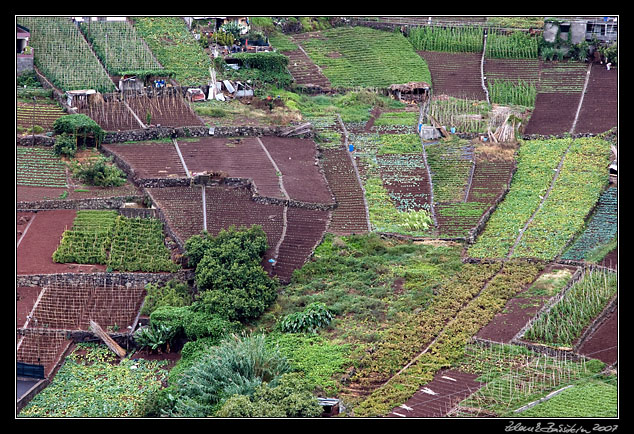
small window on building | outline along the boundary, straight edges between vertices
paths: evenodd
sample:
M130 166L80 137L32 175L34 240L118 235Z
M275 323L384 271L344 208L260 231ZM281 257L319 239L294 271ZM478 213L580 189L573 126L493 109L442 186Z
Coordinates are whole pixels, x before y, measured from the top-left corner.
M570 30L570 24L562 24L561 23L560 28L561 33L568 33Z

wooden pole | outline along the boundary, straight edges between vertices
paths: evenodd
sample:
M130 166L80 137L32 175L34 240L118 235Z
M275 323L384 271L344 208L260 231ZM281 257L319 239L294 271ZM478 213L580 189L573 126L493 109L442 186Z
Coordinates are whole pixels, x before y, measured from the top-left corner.
M90 319L90 329L116 354L121 358L125 357L126 351L115 342L97 323Z

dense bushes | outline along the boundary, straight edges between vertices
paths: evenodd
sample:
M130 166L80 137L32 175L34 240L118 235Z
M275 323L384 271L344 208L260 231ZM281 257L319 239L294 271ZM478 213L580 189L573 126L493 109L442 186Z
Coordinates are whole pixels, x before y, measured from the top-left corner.
M268 347L264 335L240 336L235 335L223 341L220 345L211 347L178 377L174 391L178 395L174 398L172 408L167 412L173 416L196 417L213 416L226 400L233 395L253 395L265 382L274 387L282 375L290 371L287 360L277 351Z
M242 228L238 230L233 226L226 230L222 230L215 238L206 233L192 236L185 245L190 266L194 267L196 284L201 292L198 305L199 309L212 314L218 314L232 321L250 321L260 316L276 297L277 280L271 279L261 265L262 257L267 248L266 234L260 226L254 226L249 229Z

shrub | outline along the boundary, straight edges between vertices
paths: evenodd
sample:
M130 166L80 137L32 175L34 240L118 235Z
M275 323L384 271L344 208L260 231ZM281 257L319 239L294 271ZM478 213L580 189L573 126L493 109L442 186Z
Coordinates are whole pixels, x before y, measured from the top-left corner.
M215 416L225 417L318 417L323 411L316 398L311 392L306 382L299 373L289 373L281 376L278 385L273 387L266 383L258 387L253 396L235 395L228 399L218 411Z
M176 335L176 330L173 328L164 324L158 323L151 323L151 325L140 328L134 333L134 339L140 348L148 348L153 352L161 352L164 350L169 353L170 344Z
M191 305L193 298L188 287L185 283L172 280L165 285L160 287L156 284L149 283L146 287L147 294L141 312L142 315L149 315L157 308L161 306L170 306L179 307Z
M333 318L333 315L324 303L315 302L307 306L303 311L290 314L285 317L280 323L281 330L285 332L298 333L308 332L311 333L316 333L318 329L328 326Z
M76 162L72 165L73 175L78 178L91 185L105 187L122 186L126 181L126 174L116 166L110 163L111 159L102 156L100 157L89 161L84 165Z
M178 377L175 390L179 394L175 397L173 409L169 412L174 416L189 417L198 417L213 416L229 397L235 395L252 395L261 384L268 383L274 386L282 375L289 371L289 366L287 361L277 350L269 348L266 344L265 335L239 336L234 335L225 340L219 345L210 348Z
M73 134L79 139L83 139L83 143L85 143L86 139L92 135L98 143L104 137L105 133L101 127L92 119L88 116L84 114L70 114L57 118L53 125L53 129L56 134L61 134L65 133L69 134Z
M71 157L75 156L77 149L77 144L76 137L72 134L66 133L62 133L56 137L55 142L53 146L53 150L55 154L59 156L63 155L66 156Z

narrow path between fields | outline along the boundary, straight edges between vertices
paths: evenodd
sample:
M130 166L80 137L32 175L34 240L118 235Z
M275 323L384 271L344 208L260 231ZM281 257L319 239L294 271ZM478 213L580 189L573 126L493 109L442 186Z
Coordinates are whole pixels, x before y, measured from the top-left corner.
M287 192L284 186L283 174L270 154L268 150L264 144L258 136L257 141L267 156L267 157L273 166L278 176L278 181L280 189L287 201L291 199ZM277 261L280 247L284 240L286 235L287 229L287 210L288 206L284 204L283 211L283 220L282 233L279 240L275 247L273 254L275 262Z
M555 170L555 174L548 189L542 198L537 208L529 218L520 232L513 245L510 249L508 254L506 258L509 259L513 254L515 249L521 240L525 232L528 227L532 222L537 213L541 210L550 193L554 187L556 181L559 175L565 159L569 151L572 146L572 143L566 150L562 156L558 165Z
M592 63L589 62L587 70L583 89L581 93L580 99L570 132L573 135L581 110L586 92L591 72Z
M37 215L37 213L33 213L28 223L18 241L16 246L16 250L20 245L22 241L25 237L31 225L35 219Z
M172 140L184 170L188 178L191 178L191 174L186 164L180 149L178 145L177 141L174 137Z

